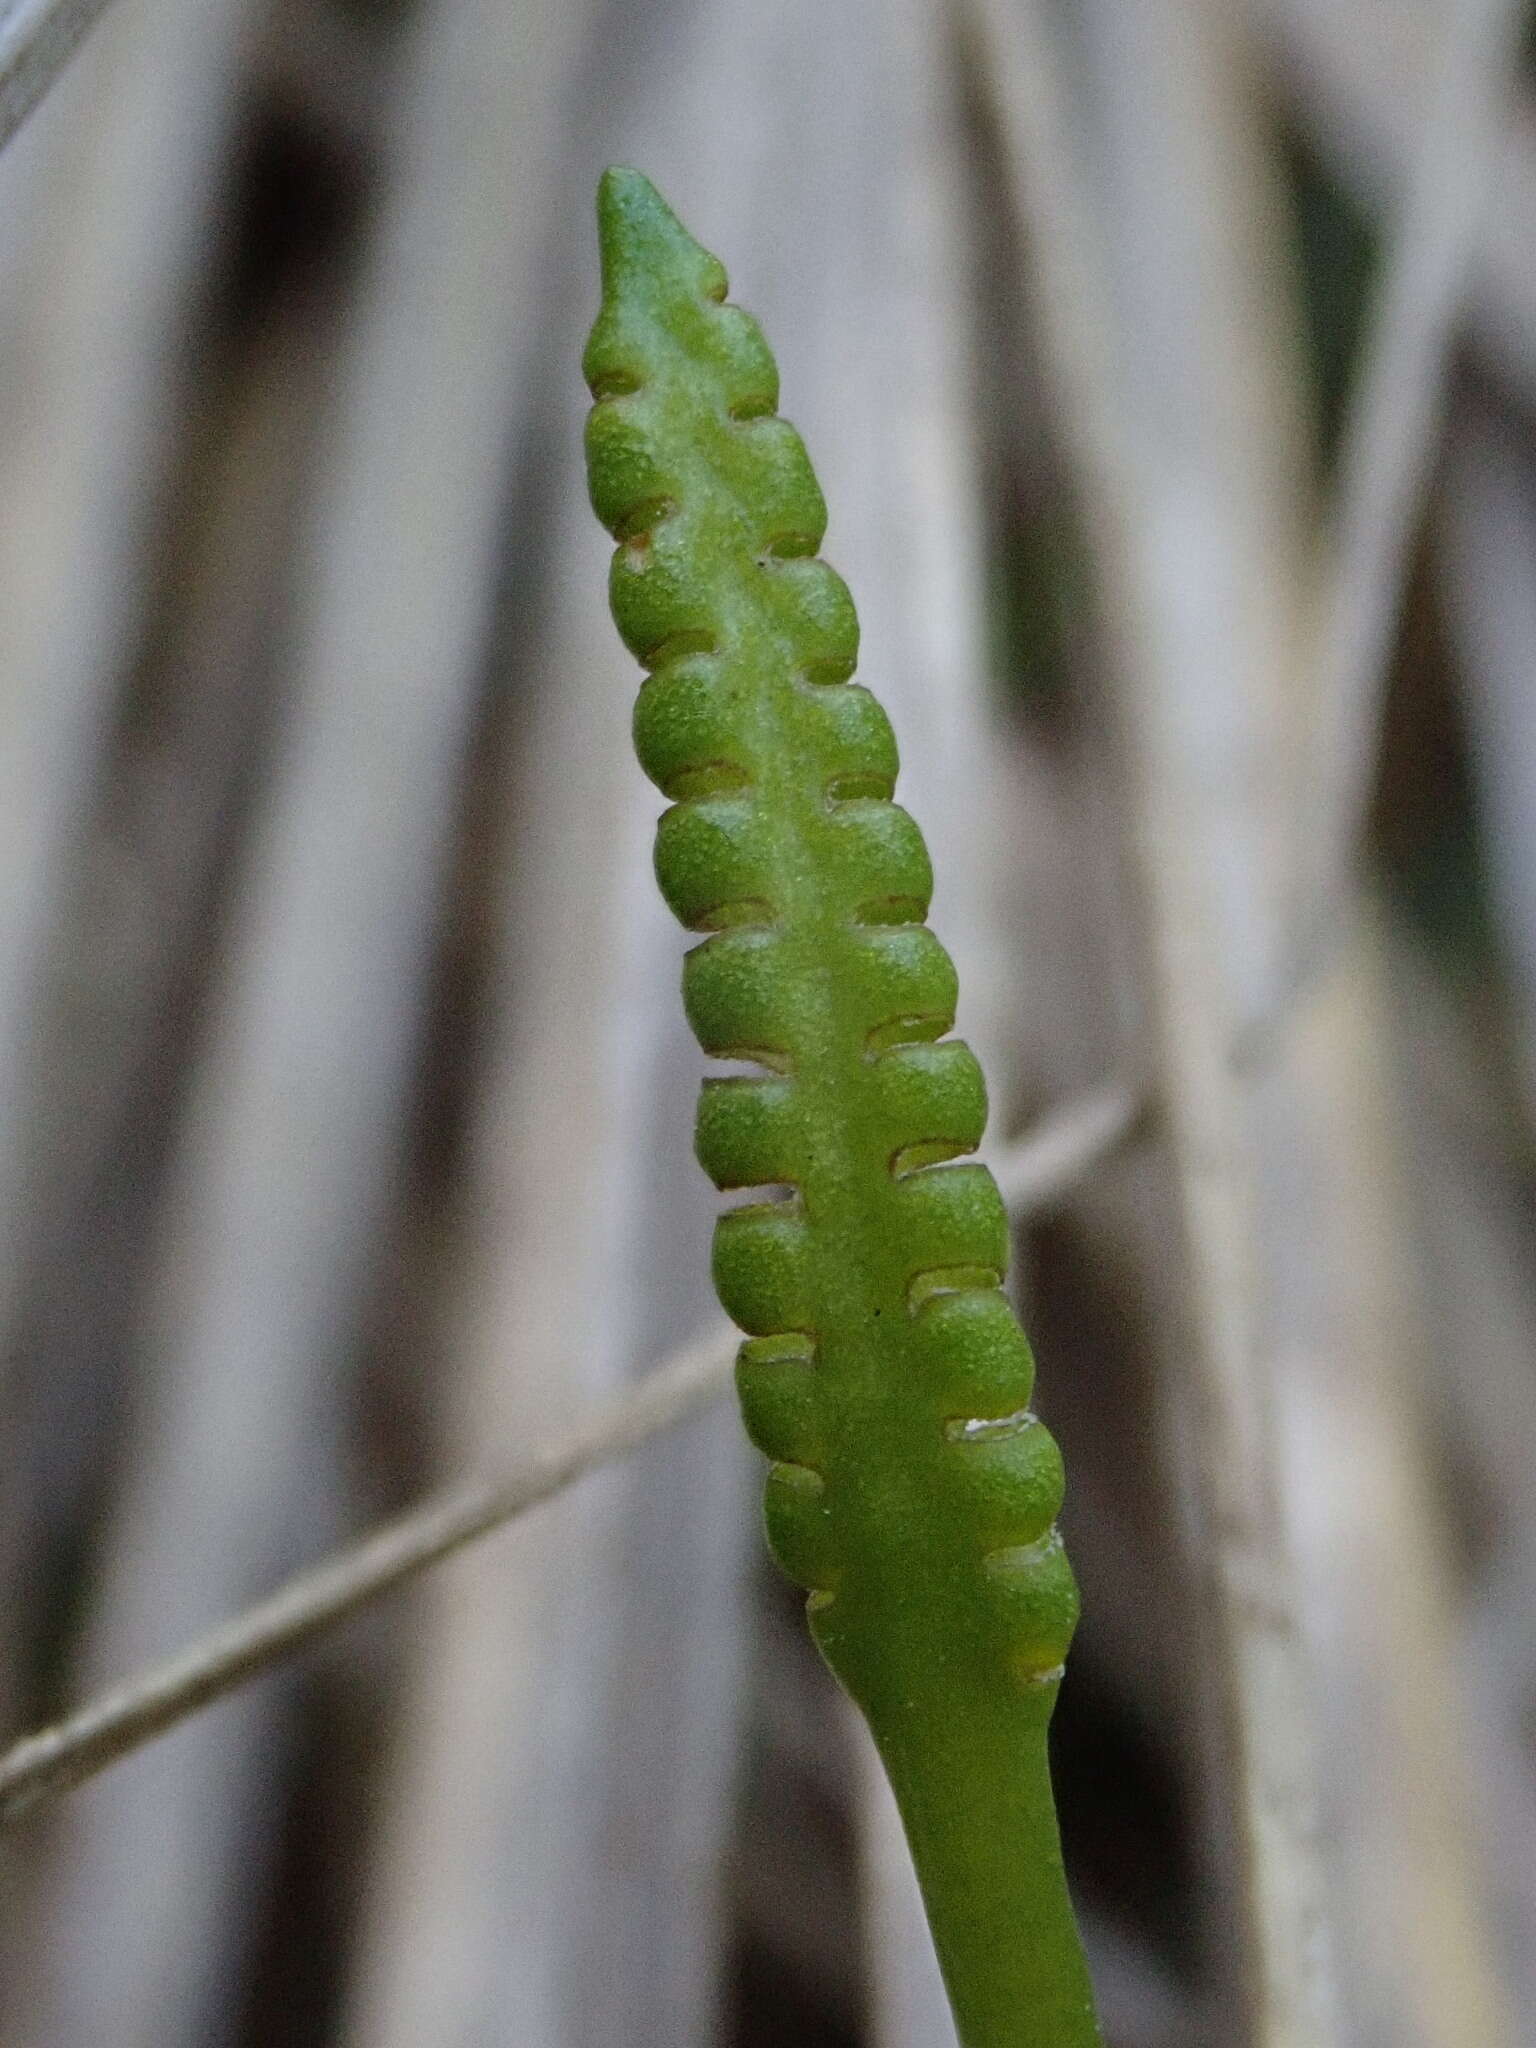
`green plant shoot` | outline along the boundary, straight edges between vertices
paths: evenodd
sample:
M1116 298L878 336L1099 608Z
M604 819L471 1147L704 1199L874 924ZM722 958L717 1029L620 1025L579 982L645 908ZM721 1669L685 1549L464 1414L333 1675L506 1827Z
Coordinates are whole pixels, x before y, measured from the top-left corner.
M901 1809L963 2048L1091 2048L1100 2038L1064 1879L1047 1763L1047 1730L1077 1612L1076 1588L1055 1527L1063 1483L1057 1447L1031 1411L1033 1357L1003 1291L1008 1223L992 1176L969 1155L984 1131L985 1085L970 1049L951 1037L957 988L950 958L925 926L932 874L919 828L892 800L898 760L890 724L871 693L853 682L859 628L846 586L818 556L825 504L798 433L777 415L777 368L755 320L726 301L726 276L637 172L610 170L599 188L603 302L583 364L595 400L586 435L592 502L617 542L609 591L620 634L646 670L633 728L641 765L672 803L659 824L655 866L664 897L685 927L708 935L685 962L684 1005L705 1053L761 1071L704 1081L696 1150L718 1188L770 1194L719 1218L712 1261L720 1300L743 1331L737 1382L748 1433L769 1459L765 1519L775 1557L809 1593L809 1623L828 1664L866 1716Z

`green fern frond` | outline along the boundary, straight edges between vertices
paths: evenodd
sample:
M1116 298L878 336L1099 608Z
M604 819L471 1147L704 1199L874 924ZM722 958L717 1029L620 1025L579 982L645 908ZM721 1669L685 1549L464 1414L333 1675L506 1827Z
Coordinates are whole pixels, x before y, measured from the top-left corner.
M827 512L799 435L777 415L778 371L755 320L725 300L726 276L636 172L609 171L599 192L604 301L584 359L595 402L586 435L593 504L616 540L610 600L623 639L647 671L634 716L641 765L672 802L657 831L656 870L666 900L686 927L708 935L686 960L684 1004L704 1051L764 1071L705 1081L696 1131L699 1157L718 1188L775 1191L719 1218L713 1268L722 1304L745 1332L737 1378L748 1433L769 1458L766 1518L774 1555L809 1592L810 1625L828 1664L865 1713L899 1801L964 2048L1090 2048L1100 2037L1063 1877L1045 1739L1077 1610L1076 1588L1055 1527L1063 1480L1056 1445L1029 1409L1035 1369L1004 1291L1008 1219L989 1172L963 1160L982 1138L986 1091L974 1056L951 1032L956 992L952 962L925 925L932 875L920 830L892 800L898 755L886 715L853 677L859 629L847 587L818 555Z

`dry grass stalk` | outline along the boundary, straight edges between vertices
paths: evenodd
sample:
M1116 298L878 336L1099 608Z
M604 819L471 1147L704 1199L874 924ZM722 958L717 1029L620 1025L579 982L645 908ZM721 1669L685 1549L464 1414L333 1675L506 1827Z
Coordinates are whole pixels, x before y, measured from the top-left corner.
M1396 1474L1392 1486L1376 1499L1393 1548L1419 1557L1421 1605L1413 1614L1376 1604L1353 1585L1337 1544L1323 1544L1329 1564L1309 1572L1304 1610L1313 1644L1329 1650L1331 1678L1349 1693L1366 1684L1406 1714L1405 1734L1441 1765L1448 1783L1455 1774L1448 1749L1454 1709L1443 1689L1426 1697L1422 1683L1422 1642L1436 1637L1444 1569L1433 1513L1429 1510L1412 1416L1412 1401L1382 1336L1402 1306L1401 1267L1379 1256L1371 1312L1360 1313L1359 1288L1341 1287L1336 1276L1325 1336L1310 1330L1331 1364L1324 1374L1297 1371L1297 1316L1308 1327L1307 1289L1292 1297L1277 1328L1265 1323L1264 1345L1275 1391L1288 1390L1284 1409L1292 1438L1299 1419L1302 1437L1274 1461L1289 1512L1304 1505L1316 1511L1320 1491L1301 1482L1318 1464L1310 1449L1345 1427L1337 1389L1340 1357L1358 1360L1350 1397L1369 1407L1381 1452L1381 1469ZM1385 2028L1391 2038L1475 2039L1479 2027L1497 2029L1500 2006L1478 1921L1462 1813L1452 1792L1433 1814L1408 1812L1368 1783L1330 1772L1330 1808L1337 1820L1341 1803L1353 1863L1338 1902L1352 1957L1366 1965L1351 1987L1358 2023ZM1361 1082L1376 1061L1371 1033L1356 1026L1312 1041L1282 1078L1266 1085L1263 1151L1250 1157L1246 1171L1259 1176L1266 1206L1287 1186L1292 1190L1292 1214L1265 1210L1271 1265L1268 1287L1306 1270L1312 1246L1335 1241L1346 1224L1354 1241L1380 1247L1401 1237L1401 1218L1394 1210L1390 1179L1380 1175L1380 1147L1367 1147L1365 1133L1339 1112L1339 1105L1361 1099ZM1223 521L1223 530L1243 536L1250 576L1268 576L1276 594L1283 631L1239 660L1233 699L1268 688L1270 722L1279 708L1275 694L1292 697L1296 638L1284 631L1284 617L1300 618L1304 585L1299 547L1301 525L1293 518L1288 546L1281 521L1270 535L1242 517L1243 493L1240 489ZM1135 427L1114 417L1111 386L1101 378L1098 391L1081 401L1098 436L1091 453L1111 463L1134 443ZM1390 1958L1423 1943L1427 1928L1435 1929L1434 1955L1441 1982L1457 1986L1450 1999L1392 1982ZM1183 767L1176 756L1198 728L1191 709L1171 748L1160 748L1160 734L1141 724L1129 753L1139 769L1157 776L1160 750L1167 784L1176 790ZM1154 829L1148 868L1166 880L1176 869L1185 825L1176 808L1164 814L1167 830ZM1252 905L1261 928L1288 871L1288 847L1277 829L1268 845L1272 867ZM1358 503L1378 507L1386 497L1377 468L1403 447L1368 438ZM1213 647L1202 664L1197 655L1167 672L1164 686L1172 702L1196 689L1199 673L1221 674L1222 653ZM1444 319L1437 325L1410 295L1406 313L1420 317L1414 358L1418 375L1432 384L1440 362L1422 335L1443 341ZM1311 1126L1310 1191L1299 1207L1294 1205L1294 1126L1300 1116ZM1205 1000L1220 1003L1220 987L1193 947L1181 960L1175 958L1168 980L1188 988L1192 970L1205 967ZM1247 455L1281 418L1284 408L1249 407L1246 416ZM1284 2038L1285 1985L1278 2006L1257 2018L1256 2039ZM1385 1866L1404 1874L1384 1914L1369 1874ZM1377 547L1377 565L1390 590L1397 572L1389 530ZM1258 1276L1253 1262L1241 1287L1232 1263L1222 1290L1230 1305ZM1342 1473L1323 1522L1344 1512L1350 1483ZM1178 242L1166 231L1143 234L1144 246L1162 251ZM1220 1094L1212 1077L1222 1049L1212 1048L1203 1085ZM1316 1518L1308 1529L1310 1567L1319 1566ZM1186 1012L1180 1036L1186 1052L1199 1021ZM1143 611L1142 632L1157 633L1155 600ZM1427 1867L1421 1854L1425 1827L1435 1836L1434 1857ZM1386 330L1396 343L1404 309L1394 306ZM1188 355L1198 362L1204 325L1198 322ZM1206 1168L1234 1155L1200 1148ZM1136 513L1133 475L1119 509ZM1044 298L1060 298L1060 273L1048 278ZM1422 434L1430 407L1407 425ZM1314 1888L1310 1912L1322 1912L1322 1893ZM1228 192L1243 181L1229 175L1217 184ZM1316 2019L1303 2024L1297 2038L1312 2038ZM1304 1979L1304 1968L1286 1975L1291 1988ZM1197 898L1199 882L1190 874L1183 885ZM1472 2033L1457 2032L1456 2013L1461 2012ZM1221 591L1217 583L1206 603L1214 611ZM1221 122L1210 121L1204 132L1222 134ZM1427 1872L1422 1886L1413 1882L1414 1871ZM1059 178L1061 151L1050 158ZM1085 341L1080 321L1077 339L1080 354ZM1286 1090L1292 1107L1279 1114ZM1348 1614L1355 1627L1338 1626ZM1229 1237L1229 1261L1237 1249Z
M1083 202L1083 178L1059 84L1059 56L1042 13L984 4L1001 123L1012 161L1014 200L1030 232L1042 342L1094 542L1126 723L1122 770L1147 925L1147 990L1155 1024L1157 1067L1182 1198L1192 1301L1192 1359L1184 1399L1196 1455L1200 1568L1210 1575L1210 1638L1202 1651L1217 1689L1233 1856L1231 1876L1249 2039L1309 2048L1336 2038L1306 1681L1288 1579L1270 1367L1258 1321L1257 1185L1245 1103L1228 1059L1244 969L1231 926L1207 893L1212 856L1247 873L1247 976L1264 968L1264 804L1244 805L1221 855L1223 818L1209 815L1210 764L1197 774L1188 687L1219 691L1234 652L1222 639L1236 624L1254 633L1254 615L1181 606L1160 505L1177 521L1181 472L1156 469L1144 421L1126 412L1125 375L1135 375L1137 349L1118 327L1100 275L1105 236ZM1164 142L1180 136L1197 159L1166 171L1183 189L1194 231L1214 237L1208 263L1241 262L1241 235L1225 208L1250 198L1229 157L1231 120L1191 114L1158 127ZM1202 54L1183 90L1222 90L1203 63L1222 63L1197 9L1178 48ZM1165 24L1141 9L1137 50L1144 67L1151 44L1157 89L1170 88ZM1246 639L1277 684L1285 670L1284 619L1270 614L1270 643ZM1213 334L1181 326L1177 346L1215 347ZM1220 529L1205 524L1199 540L1222 555ZM1166 312L1138 336L1168 332ZM1197 158L1203 134L1215 158ZM1242 271L1243 292L1263 288Z
M1302 1133L1303 1182L1293 1197L1308 1214L1312 1284L1283 1330L1288 1427L1303 1433L1288 1459L1310 1642L1327 1682L1320 1690L1329 1838L1352 2023L1361 2036L1427 2048L1489 2048L1508 2041L1511 2016L1489 1940L1466 1732L1470 1703L1462 1660L1444 1650L1460 1633L1449 1537L1426 1457L1422 1391L1433 1366L1423 1337L1425 1302L1412 1240L1397 1100L1383 1052L1392 1042L1379 949L1357 913L1343 950L1299 1015L1289 1061Z
M1422 145L1448 10L1431 0L1254 0L1296 88L1297 110L1341 184L1381 218L1394 215ZM1475 342L1482 357L1526 404L1536 392L1536 270L1529 224L1536 216L1536 125L1528 105L1517 106L1503 136L1491 185L1493 197L1477 224L1470 309Z
M106 0L15 0L0 21L0 150L4 147L50 90L106 7Z
M1510 982L1516 1055L1529 1124L1536 1128L1536 722L1530 714L1530 652L1536 638L1536 477L1509 427L1483 404L1468 398L1459 410L1448 462L1438 553L1441 585L1460 653L1473 768L1486 818L1486 854L1493 907Z
M1438 442L1449 356L1473 273L1477 236L1493 197L1493 175L1510 120L1524 0L1455 0L1437 24L1429 102L1393 217L1340 452L1336 515L1319 558L1321 600L1308 666L1316 678L1306 754L1299 785L1305 810L1296 835L1294 943L1304 959L1327 937L1318 927L1341 902L1340 880L1353 863L1378 759L1381 709L1404 581Z
M1468 395L1456 416L1437 537L1439 582L1458 649L1472 766L1482 807L1489 894L1506 973L1512 1093L1525 1115L1512 1119L1506 1091L1488 1084L1490 1050L1405 958L1395 963L1408 988L1400 1009L1418 1067L1416 1138L1420 1149L1421 1229L1430 1256L1433 1354L1457 1365L1433 1379L1453 1440L1478 1495L1485 1547L1466 1668L1477 1711L1479 1804L1505 1961L1527 2044L1536 2010L1536 1875L1528 1847L1536 1834L1528 1708L1535 1684L1528 1618L1536 1591L1536 1512L1529 1483L1528 1447L1536 1432L1536 1400L1528 1364L1536 1348L1536 1290L1522 1165L1536 1120L1536 845L1536 724L1531 715L1529 650L1536 641L1536 476L1505 421Z
M344 1394L399 1149L492 580L508 428L527 402L521 378L537 245L534 227L503 206L541 161L537 134L509 112L505 87L530 90L520 23L503 33L506 64L495 66L489 36L503 17L459 21L425 25L397 105L388 194L366 274L303 560L291 719L238 904L229 965L181 1142L153 1332L154 1364L87 1656L98 1671L206 1624L296 1562L330 1512ZM274 1841L280 1724L267 1697L205 1726L122 1774L74 1820L65 1899L56 1916L62 2022L52 2038L203 2041L238 1979Z
M183 6L173 1L149 14L126 12L83 61L51 109L0 165L4 284L0 328L6 516L0 528L0 1084L0 1381L12 1381L22 1278L37 1251L34 1205L49 1166L37 1117L57 1050L41 1029L41 999L53 958L52 921L59 913L144 617L156 523L188 386L187 336L197 307L202 251L228 133L234 53L245 11L242 0ZM7 1498L5 1539L27 1549L3 1560L6 1639L19 1648L43 1618L13 1612L30 1587L35 1524L17 1530L11 1518L28 1503ZM0 1689L8 1698L19 1660L7 1659ZM20 1387L4 1386L7 1425ZM24 1440L8 1427L13 1457Z
M1421 1400L1423 1298L1417 1283L1392 1101L1382 1078L1382 1049L1391 1037L1385 980L1350 878L1374 771L1381 703L1403 585L1439 429L1449 358L1499 145L1506 132L1519 9L1473 0L1436 21L1433 101L1414 146L1350 401L1331 542L1318 556L1318 602L1293 692L1295 729L1305 734L1294 850L1290 861L1292 969L1320 972L1277 1080L1288 1130L1298 1133L1287 1213L1307 1220L1288 1255L1293 1272L1313 1277L1293 1293L1283 1329L1290 1414L1321 1455L1293 1453L1294 1509L1307 1584L1307 1622L1322 1673L1329 1823L1354 2026L1388 2040L1464 2046L1506 2038L1510 2020L1485 1926L1465 1758L1456 1736L1466 1710L1457 1661L1425 1653L1455 1631L1448 1529L1428 1474ZM1385 1749L1364 1731L1384 1724L1396 1736Z
M144 621L150 561L190 367L185 342L197 308L203 256L227 136L237 43L248 11L244 0L197 6L168 3L141 14L130 9L102 36L47 116L5 162L5 315L0 344L6 403L3 476L8 510L0 536L0 818L0 1324L8 1341L36 1172L35 1093L49 1046L39 1043L39 996L79 820L89 808L124 677Z

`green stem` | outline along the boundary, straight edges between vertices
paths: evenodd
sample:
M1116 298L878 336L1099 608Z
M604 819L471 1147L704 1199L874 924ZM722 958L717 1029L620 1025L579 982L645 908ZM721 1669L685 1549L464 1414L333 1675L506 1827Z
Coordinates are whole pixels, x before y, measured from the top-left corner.
M948 1687L928 1687L900 1713L882 1716L874 1734L901 1813L961 2040L967 2048L1074 2048L1099 2041L1090 1986L1062 1869L1046 1749L1046 1715L1023 1729L1012 1703L988 1688L964 1698Z

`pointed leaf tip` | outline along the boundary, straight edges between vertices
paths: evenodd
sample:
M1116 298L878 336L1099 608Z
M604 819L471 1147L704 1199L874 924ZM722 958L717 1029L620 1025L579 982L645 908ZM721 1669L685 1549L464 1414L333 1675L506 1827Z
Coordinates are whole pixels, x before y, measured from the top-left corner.
M650 202L658 206L663 205L655 187L643 173L628 167L615 165L605 169L600 178L598 188L598 206L600 219L606 220L636 202Z
M681 269L691 282L709 287L711 297L723 292L723 275L717 262L691 236L648 178L636 170L615 165L604 171L598 184L597 207L600 243L605 284L615 282L621 274L647 273L655 279L669 270Z

